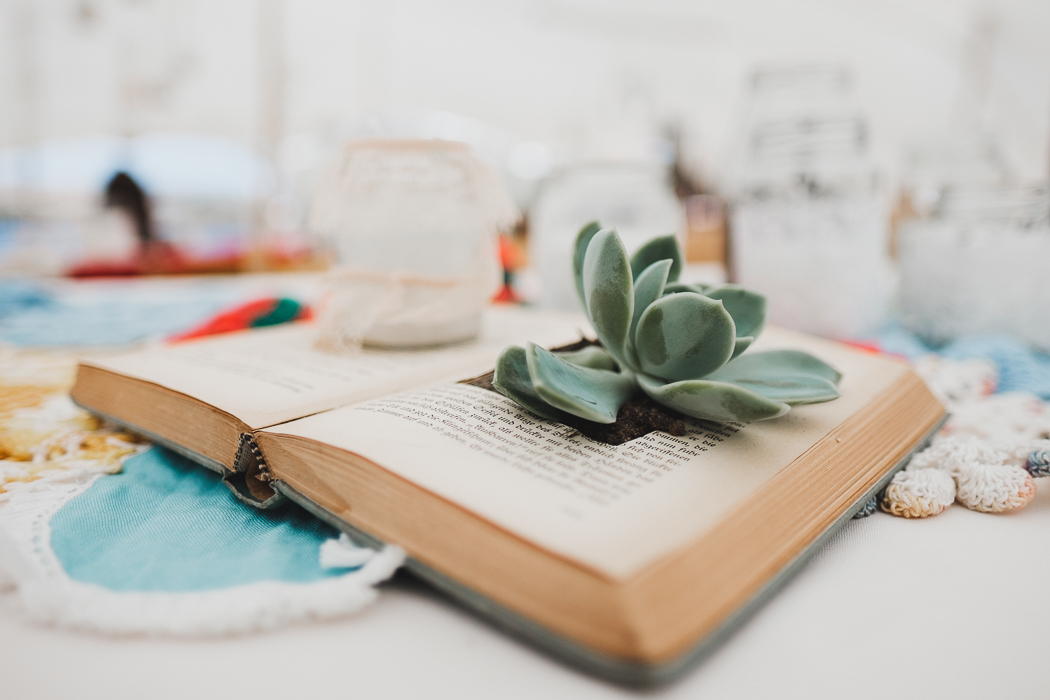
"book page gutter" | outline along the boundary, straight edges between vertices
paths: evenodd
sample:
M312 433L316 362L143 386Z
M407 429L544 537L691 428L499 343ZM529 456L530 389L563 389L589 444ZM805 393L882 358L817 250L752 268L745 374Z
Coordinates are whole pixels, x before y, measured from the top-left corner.
M626 577L653 560L690 542L902 374L850 352L834 358L844 376L841 399L831 403L797 407L780 419L744 425L694 422L683 437L657 432L616 447L598 443L563 426L534 416L499 394L463 384L444 384L347 407L282 426L272 431L321 441L360 455L542 547L615 577Z
M442 348L398 351L365 349L343 354L328 353L312 348L317 329L309 324L240 333L89 362L94 365L178 391L231 414L255 429L270 426L343 405L457 375L480 374L490 369L498 353L507 346L535 336L553 344L579 340L580 318L574 315L538 315L514 309L496 309L487 314L481 336L475 341Z

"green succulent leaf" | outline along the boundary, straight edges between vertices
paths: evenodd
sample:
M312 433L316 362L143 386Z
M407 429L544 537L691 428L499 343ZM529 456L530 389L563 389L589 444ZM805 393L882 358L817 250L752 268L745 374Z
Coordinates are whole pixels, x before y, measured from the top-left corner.
M578 366L614 371L618 369L617 363L601 346L591 345L572 351L559 351L553 353L559 358Z
M842 379L842 374L833 367L822 360L804 351L788 349L779 349L752 353L745 358L741 358L735 365L741 371L776 371L787 374L807 374L819 376L837 385Z
M693 418L717 421L729 421L748 422L776 418L790 411L789 405L765 397L738 385L708 380L689 380L664 384L652 377L640 375L638 381L641 388L652 399L665 406Z
M738 337L757 337L765 325L767 309L766 299L764 295L737 285L729 284L712 289L702 292L710 298L722 301L726 309L734 319Z
M615 422L618 410L634 392L635 384L632 375L578 366L565 361L534 343L528 343L526 350L526 356L529 374L536 392L547 404L587 420L606 424Z
M587 306L585 298L583 283L583 267L585 255L590 242L593 237L601 228L600 223L593 221L584 226L578 233L574 244L573 265L574 281L580 302L584 307L586 311Z
M668 276L668 281L675 282L679 277L683 264L683 256L675 235L668 235L649 240L638 249L631 258L631 266L634 279L638 278L649 266L658 261L668 259L673 260Z
M754 341L756 339L752 336L736 337L733 353L729 361L731 361L743 353Z
M642 372L671 381L676 381L700 378L725 364L732 356L736 342L734 321L721 302L696 293L679 293L660 298L647 308L639 321L634 339L638 359Z
M670 259L665 259L653 263L634 280L634 311L628 338L633 338L642 313L654 302L662 296L669 270L673 263Z
M691 292L705 294L711 287L707 285L699 283L692 283L672 282L665 285L664 291L664 295L685 292Z
M493 385L500 393L516 402L524 408L541 417L554 421L563 422L568 418L568 414L546 403L536 392L529 374L525 349L519 346L510 346L501 353L497 361L493 381Z
M704 378L711 381L727 382L747 389L774 401L792 405L830 401L840 396L836 386L841 378L840 373L819 359L804 352L793 350L775 350L748 354L735 360Z
M624 246L615 231L611 229L603 229L593 236L585 254L582 275L586 311L597 334L607 352L611 355L626 369L637 369L633 357L628 356L627 341L632 322L634 306L634 292L630 266Z

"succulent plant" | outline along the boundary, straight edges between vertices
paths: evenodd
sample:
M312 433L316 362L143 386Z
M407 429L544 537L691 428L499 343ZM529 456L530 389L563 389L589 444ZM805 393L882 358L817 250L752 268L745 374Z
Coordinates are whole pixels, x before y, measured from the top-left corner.
M746 422L775 418L788 412L792 405L829 401L838 397L839 372L806 352L787 350L744 353L762 330L766 316L766 301L763 295L733 284L712 287L678 282L683 257L674 236L655 237L629 257L616 231L591 222L580 231L575 242L573 265L577 292L601 344L558 354L532 344L508 347L498 359L493 383L496 389L538 416L565 423L570 415L600 423L614 423L620 407L640 389L653 400L684 415L699 419Z

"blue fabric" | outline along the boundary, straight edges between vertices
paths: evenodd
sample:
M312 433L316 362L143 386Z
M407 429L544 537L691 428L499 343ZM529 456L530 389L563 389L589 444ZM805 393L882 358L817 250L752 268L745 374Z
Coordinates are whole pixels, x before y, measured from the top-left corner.
M1050 355L1038 352L1016 338L1001 334L992 334L960 338L939 348L925 344L921 339L900 327L894 326L884 329L876 338L883 351L914 359L932 352L948 359L959 360L980 358L992 360L998 367L1000 376L997 391L1025 391L1033 393L1050 401Z
M106 288L79 287L75 293L52 293L41 286L25 282L0 283L0 342L26 346L61 346L120 345L164 337L189 328L207 319L241 297L235 290L183 290L176 293L159 293L131 285Z
M31 282L12 281L0 284L0 319L29 310L45 308L53 302L53 297L38 285Z
M876 343L884 352L902 356L910 360L915 360L934 351L914 334L897 325L891 325L881 330L876 337Z
M1002 335L989 335L958 339L940 351L941 355L949 359L960 360L974 358L987 358L996 363L1000 371L998 391L1027 391L1038 395L1045 399L1050 399L1050 356L1037 352L1016 338Z
M218 475L170 451L155 447L125 462L123 474L101 477L89 490L68 502L51 518L52 547L70 578L120 591L151 591L184 592L208 590L267 580L307 582L346 573L347 569L325 570L319 566L319 546L339 533L293 504L274 512L254 510L235 499Z

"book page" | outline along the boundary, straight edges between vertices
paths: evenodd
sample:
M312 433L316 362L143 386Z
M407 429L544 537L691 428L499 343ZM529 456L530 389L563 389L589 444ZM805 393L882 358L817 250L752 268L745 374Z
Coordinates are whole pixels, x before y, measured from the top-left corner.
M544 548L616 577L623 577L698 536L778 472L903 375L907 368L903 364L793 334L772 332L766 348L785 344L813 352L842 371L841 398L829 403L795 407L783 418L743 425L694 421L682 438L656 432L616 447L593 441L563 425L538 418L497 393L461 384L444 384L347 407L285 425L271 432L305 437L356 453Z
M462 378L491 370L500 351L507 346L538 338L552 346L578 341L582 331L590 329L581 315L530 312L510 307L494 307L484 316L481 334L476 340L451 346L414 350L383 350L367 349L338 355L313 348L316 332L315 324L296 324L270 329L241 332L142 351L106 359L91 359L83 362L120 374L151 382L190 396L237 417L255 430L344 405L448 377Z

